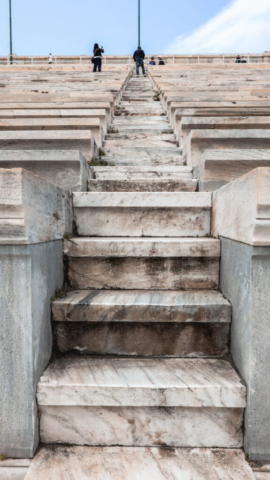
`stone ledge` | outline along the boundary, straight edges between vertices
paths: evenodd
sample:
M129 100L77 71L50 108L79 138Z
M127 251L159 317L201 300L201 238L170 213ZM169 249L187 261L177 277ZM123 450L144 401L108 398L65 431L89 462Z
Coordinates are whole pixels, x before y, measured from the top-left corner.
M220 236L255 246L270 246L270 168L258 168L254 170L214 192L213 197L212 232L213 236Z
M0 168L0 244L5 245L32 244L62 239L65 232L72 232L72 198L70 193L58 187L54 186L37 176L21 168L7 170Z

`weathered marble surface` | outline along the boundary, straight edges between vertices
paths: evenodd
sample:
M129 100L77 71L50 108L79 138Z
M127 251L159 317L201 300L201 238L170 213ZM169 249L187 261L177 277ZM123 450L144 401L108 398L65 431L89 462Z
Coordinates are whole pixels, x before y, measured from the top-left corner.
M161 178L153 180L141 178L142 179L126 180L114 179L102 180L98 180L90 179L88 182L88 191L91 192L161 192L194 192L197 188L197 180L193 179L187 179L169 180Z
M182 408L128 407L92 407L40 406L41 415L40 424L41 443L61 443L77 445L95 445L113 446L117 445L130 446L161 446L241 448L243 442L241 428L243 410L238 408L192 408L186 407Z
M211 289L216 289L219 284L219 258L196 257L176 258L137 258L133 257L127 258L105 256L102 258L69 258L69 265L68 276L73 288L78 289L125 289L129 290L140 289L154 290Z
M55 151L51 150L0 150L0 168L12 169L13 168L23 168L43 178L47 181L66 190L73 191L87 191L87 180L89 176L89 167L84 156L79 151L59 150Z
M153 146L145 146L145 147L140 144L136 145L133 141L133 146L129 146L119 147L114 146L108 147L104 146L104 151L107 157L113 157L120 158L124 157L123 162L125 157L134 157L134 165L140 165L136 162L139 162L142 157L146 160L151 161L162 159L163 165L167 163L168 164L170 160L175 160L175 156L179 158L179 165L182 165L181 158L181 150L173 146L169 147L159 146L161 147ZM144 160L141 165L147 165ZM152 163L147 163L150 165Z
M270 167L270 150L264 149L235 149L231 150L206 150L202 155L200 160L199 177L199 191L213 191L230 182L246 174L252 170L259 167Z
M4 466L2 469L0 465L0 480L24 480L28 471L28 468L20 467L15 467L5 468Z
M245 414L245 449L251 460L269 461L270 426L269 377L268 372L270 368L269 353L269 314L270 308L269 295L270 273L270 247L255 247L231 240L222 238L221 277L221 289L226 297L230 300L233 306L233 311L231 337L232 338L231 349L234 361L247 386L247 408Z
M185 145L187 137L191 130L202 129L227 129L225 130L234 129L270 129L270 121L269 116L250 116L246 115L244 116L214 117L208 116L210 117L183 117L180 124L178 133L176 138L179 138L180 146L182 147Z
M79 235L108 236L142 236L181 237L204 236L210 232L210 221L211 195L207 193L150 192L79 192L74 194L73 203L77 227Z
M165 322L159 323L136 322L128 323L115 323L89 322L85 323L75 322L61 323L54 323L54 336L58 348L61 353L79 353L83 355L92 355L141 356L148 357L157 356L161 357L206 358L220 358L228 353L229 329L230 325L223 323L172 323L166 324Z
M197 166L200 170L200 162L201 156L206 149L230 149L234 148L241 149L241 148L248 149L270 149L270 130L250 129L233 129L231 130L192 130L188 136L183 152L184 157L187 159L187 164Z
M33 109L14 109L6 110L0 109L0 119L4 119L41 118L70 118L68 117L77 118L96 118L100 119L105 135L108 129L108 121L110 121L110 113L104 108L96 109L98 108L88 109L77 109L47 108L37 109L34 106ZM110 109L110 105L108 104L107 110Z
M51 363L41 378L38 387L38 400L39 406L60 406L153 407L194 407L241 408L245 407L245 388L236 373L228 362L221 360L183 359L139 359L127 358L121 359L96 357L66 356L58 359Z
M134 180L143 178L147 180L152 180L165 179L169 180L192 179L192 173L193 169L189 166L163 166L161 165L157 167L137 166L120 166L116 168L99 166L94 167L90 167L91 174L91 178L98 180L114 179L125 180Z
M54 240L62 239L65 232L72 232L72 201L70 193L49 183L28 171L20 168L16 168L10 170L0 169L0 210L1 216L0 223L1 227L0 240L0 244L14 245L29 244Z
M220 236L239 241L250 245L265 246L270 246L270 168L259 168L254 170L234 181L222 187L213 194L212 232L214 236ZM230 206L233 205L233 210Z
M62 288L63 278L62 240L30 245L0 245L0 304L1 318L0 341L1 346L0 353L0 382L1 386L0 407L0 452L10 457L21 458L28 458L33 456L39 441L37 409L35 400L37 383L51 356L52 341L50 313L50 300L57 288ZM33 202L38 200L34 197Z
M60 130L83 130L85 131L90 130L98 147L102 147L104 138L104 134L100 119L94 118L95 119L77 118L67 117L69 118L35 118L13 119L0 119L0 131L21 131L25 130L29 131L33 130L36 131L43 130L41 131L51 130L55 131Z
M103 258L112 257L119 258L133 257L145 258L149 257L164 258L189 257L202 257L219 258L220 254L220 244L219 240L210 238L141 238L125 238L119 237L81 238L77 237L69 241L64 241L64 253L70 257L76 257L80 258L87 257L98 257Z
M230 323L231 317L231 307L229 303L219 292L211 291L167 291L146 292L141 290L133 291L102 291L76 290L68 293L66 297L55 301L52 308L54 321L62 322L151 322L218 323Z
M173 479L198 480L253 480L253 474L241 450L201 449L175 449L162 447L146 448L131 448L111 447L107 448L93 447L59 447L41 448L31 465L25 480L68 480L73 477L79 480L129 480L169 480Z
M57 131L50 130L46 131L8 131L6 132L0 131L0 150L74 150L79 151L83 154L87 161L91 161L91 158L96 156L98 153L98 149L91 131L79 130L59 130Z

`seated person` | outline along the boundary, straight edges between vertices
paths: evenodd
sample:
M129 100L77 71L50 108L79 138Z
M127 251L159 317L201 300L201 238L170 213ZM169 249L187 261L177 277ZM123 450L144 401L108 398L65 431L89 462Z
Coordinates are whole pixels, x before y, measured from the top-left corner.
M241 63L247 63L247 62L244 56L242 56Z
M159 61L159 65L165 65L165 63L162 57L160 56L158 57Z
M234 63L242 63L241 60L241 58L239 54L236 59L236 62Z
M150 65L156 65L156 62L154 60L154 56L152 56L150 61L149 64Z

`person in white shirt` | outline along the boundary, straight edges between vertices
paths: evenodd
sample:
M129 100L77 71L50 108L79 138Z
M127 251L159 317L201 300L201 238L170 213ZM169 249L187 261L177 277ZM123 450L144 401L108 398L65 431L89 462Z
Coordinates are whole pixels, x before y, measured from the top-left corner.
M48 63L51 64L53 63L53 58L51 52L49 55L49 59Z

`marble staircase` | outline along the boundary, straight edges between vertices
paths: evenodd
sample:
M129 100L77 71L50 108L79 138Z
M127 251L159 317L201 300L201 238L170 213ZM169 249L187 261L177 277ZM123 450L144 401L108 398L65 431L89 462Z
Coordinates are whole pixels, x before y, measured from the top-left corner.
M186 165L161 103L153 100L155 92L149 78L130 78L104 143L102 154L91 168L87 192L74 192L73 201L76 236L64 241L68 295L53 302L52 308L55 348L53 356L38 385L37 399L40 416L40 436L42 445L29 470L25 480L53 480L75 478L82 480L170 480L253 480L253 474L243 455L243 416L246 403L246 389L229 360L231 306L219 290L220 240L211 237L212 194L207 192L197 192L197 179L193 179L193 168Z

